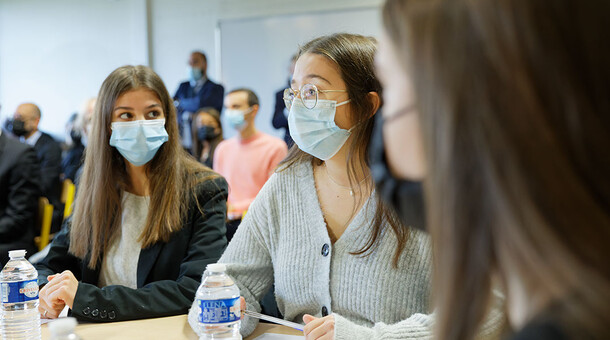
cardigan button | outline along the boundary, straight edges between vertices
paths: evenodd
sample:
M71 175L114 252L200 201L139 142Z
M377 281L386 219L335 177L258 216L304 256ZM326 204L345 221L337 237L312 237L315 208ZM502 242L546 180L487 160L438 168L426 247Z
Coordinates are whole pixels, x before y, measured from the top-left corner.
M91 316L93 317L97 317L99 314L99 309L95 308L97 309L95 309L91 312Z
M327 257L330 251L330 247L328 243L325 243L322 248L321 252L322 256L326 257L326 255Z
M114 320L116 317L116 315L114 311L110 311L108 314L108 318L111 320Z
M321 312L323 317L327 316L328 314L328 310L326 306L323 306Z
M107 312L106 310L102 310L100 313L100 318L105 319L107 316Z
M90 307L86 307L82 310L82 314L85 315L89 315L91 311Z

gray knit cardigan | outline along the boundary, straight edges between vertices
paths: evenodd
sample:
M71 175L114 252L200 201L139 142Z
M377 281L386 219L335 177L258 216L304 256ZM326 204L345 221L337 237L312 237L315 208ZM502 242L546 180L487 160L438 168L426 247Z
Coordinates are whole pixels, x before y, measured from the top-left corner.
M388 227L382 234L376 249L367 256L357 256L349 253L361 249L370 235L370 225L376 206L374 195L370 197L338 240L331 244L317 196L311 162L305 162L274 174L264 186L252 204L239 228L219 262L227 264L228 273L236 282L250 309L261 311L258 302L274 283L278 307L285 319L301 323L305 313L320 317L326 313L335 315L335 338L351 340L366 339L431 339L434 315L430 309L431 255L429 237L425 233L412 229L397 268L391 266L397 243L395 235ZM481 332L482 338L499 338L503 322L501 310L502 296L497 296L497 302ZM250 335L259 320L247 317L242 320L241 331L243 336Z

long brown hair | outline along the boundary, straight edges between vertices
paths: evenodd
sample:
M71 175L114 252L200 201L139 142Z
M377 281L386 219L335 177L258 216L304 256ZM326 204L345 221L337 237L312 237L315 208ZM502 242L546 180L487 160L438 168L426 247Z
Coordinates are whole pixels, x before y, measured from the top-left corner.
M369 174L368 155L368 146L373 128L374 105L368 97L368 92L376 92L381 96L381 86L374 71L374 59L377 44L374 38L353 34L340 33L331 35L319 37L307 43L301 47L297 55L297 60L302 54L311 53L321 55L332 61L338 66L342 79L345 83L350 101L350 120L355 124L351 132L351 137L348 141L348 149L347 164L349 184L352 189L359 190L355 175L359 169L361 173ZM397 237L398 244L393 261L394 267L397 265L408 238L408 229L401 225L394 212L387 208L382 200L378 199L375 214L371 223L371 233L365 246L361 249L354 252L355 256L369 254L377 247L379 238L387 222ZM319 165L323 161L301 151L295 143L289 151L288 156L280 163L279 170L286 169L293 165L314 160ZM367 191L373 190L373 182L370 178L365 182ZM355 209L361 202L356 202L353 213L356 213Z
M70 253L86 261L90 268L94 268L105 252L111 239L120 227L121 213L121 193L130 187L124 159L117 150L109 145L113 109L117 98L127 91L144 88L153 91L161 102L165 116L165 128L169 136L168 141L162 145L155 156L147 165L146 171L148 176L150 189L150 204L145 229L140 237L143 249L159 241L167 241L171 234L181 229L182 225L181 220L186 213L189 203L196 198L194 188L196 184L214 177L213 173L186 154L180 145L176 117L176 112L170 96L159 76L150 68L143 66L123 66L113 71L106 79L101 86L92 119L92 130L89 134L83 173L79 183L70 233Z
M545 312L568 332L600 339L610 337L610 175L610 66L610 46L608 42L610 1L480 0L424 1L388 0L383 11L386 31L411 75L423 128L429 173L426 185L429 227L433 241L435 261L434 289L439 339L471 339L486 310L492 274L497 273L505 284L511 278L518 277L528 292L548 293L550 301Z

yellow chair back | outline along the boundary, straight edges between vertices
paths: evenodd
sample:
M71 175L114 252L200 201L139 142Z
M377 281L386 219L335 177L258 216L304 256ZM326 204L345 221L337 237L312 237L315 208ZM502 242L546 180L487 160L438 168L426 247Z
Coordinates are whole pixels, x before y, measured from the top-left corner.
M40 197L39 200L38 222L37 224L40 228L40 236L35 237L35 242L40 252L49 242L53 211L53 205L51 205L46 197Z
M63 183L62 193L61 196L61 200L65 205L63 219L65 220L69 216L70 216L72 212L74 199L75 195L75 186L70 179L66 179Z

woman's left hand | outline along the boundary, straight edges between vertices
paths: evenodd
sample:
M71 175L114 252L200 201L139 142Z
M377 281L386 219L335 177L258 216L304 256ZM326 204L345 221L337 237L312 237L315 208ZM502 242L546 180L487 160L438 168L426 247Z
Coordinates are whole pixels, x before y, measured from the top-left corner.
M321 318L317 318L312 316L308 314L303 315L303 320L306 324L303 331L305 336L307 340L312 340L319 339L330 340L334 339L335 333L335 320L333 315L329 315Z
M78 286L78 281L71 271L66 270L60 274L57 274L48 276L49 282L39 291L39 298L45 301L47 305L51 306L61 304L63 303L71 308L73 307L74 300Z

